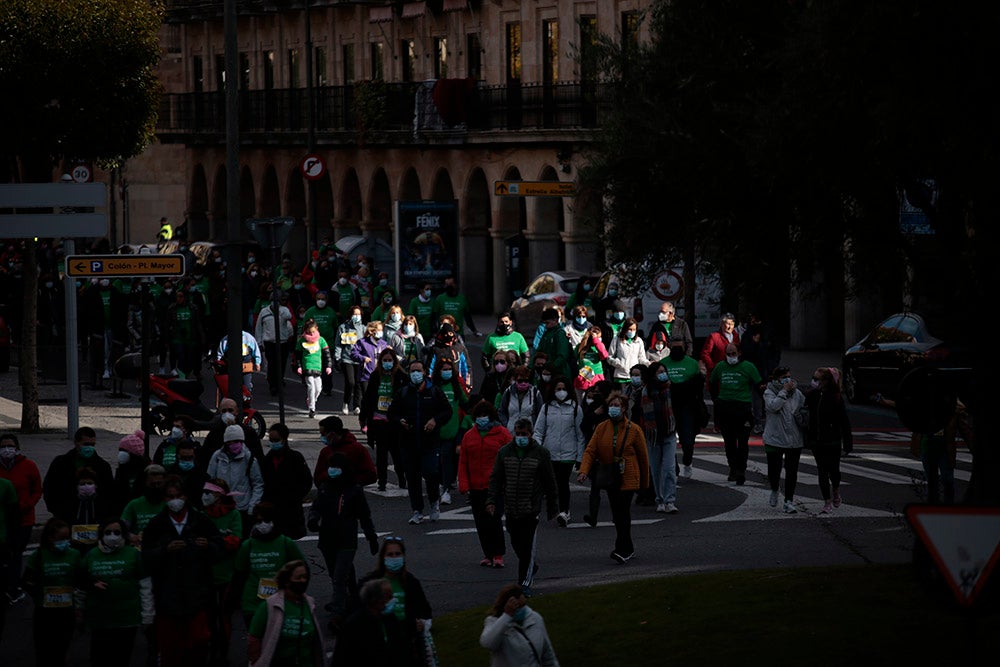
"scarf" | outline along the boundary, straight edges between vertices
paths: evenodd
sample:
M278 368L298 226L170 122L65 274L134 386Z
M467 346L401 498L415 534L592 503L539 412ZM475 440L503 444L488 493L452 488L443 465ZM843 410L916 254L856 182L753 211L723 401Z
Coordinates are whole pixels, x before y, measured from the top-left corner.
M672 406L669 383L658 388L654 386L647 386L642 393L640 404L642 412L644 433L648 442L656 442L658 433L666 436L676 432L676 424Z

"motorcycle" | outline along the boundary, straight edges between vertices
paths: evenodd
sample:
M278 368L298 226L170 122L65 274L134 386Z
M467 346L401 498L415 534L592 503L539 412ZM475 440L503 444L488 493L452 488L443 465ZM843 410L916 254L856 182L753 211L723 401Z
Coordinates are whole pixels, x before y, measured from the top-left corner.
M151 424L160 435L169 434L176 416L182 415L191 418L193 431L206 430L216 411L202 403L201 398L205 388L201 378L180 378L151 372L149 376L149 389L151 396L158 400L150 409ZM252 394L243 386L243 424L251 428L262 440L266 434L267 426L263 415L252 406ZM138 378L141 359L140 353L131 353L119 359L115 367L116 376L126 379ZM211 362L217 390L217 398L228 395L228 376L223 362Z

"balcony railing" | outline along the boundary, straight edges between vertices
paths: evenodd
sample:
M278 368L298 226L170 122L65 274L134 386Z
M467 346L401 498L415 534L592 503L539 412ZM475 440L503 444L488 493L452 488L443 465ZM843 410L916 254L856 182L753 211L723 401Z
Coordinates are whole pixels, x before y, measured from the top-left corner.
M396 142L409 135L409 142L420 141L421 134L437 131L489 132L494 131L594 129L601 126L602 117L608 112L609 85L588 83L529 84L513 83L496 86L478 85L452 91L446 96L436 96L425 84L403 83L375 84L364 89L369 101L375 96L378 113L373 113L371 104L356 104L355 99L361 92L361 86L330 86L315 88L315 129L318 135L357 134L363 130L370 140L382 135ZM308 93L306 89L243 90L240 94L239 121L241 135L306 133L308 129ZM164 94L157 124L157 133L166 140L184 141L185 135L197 136L202 140L223 140L225 131L225 95L221 92Z

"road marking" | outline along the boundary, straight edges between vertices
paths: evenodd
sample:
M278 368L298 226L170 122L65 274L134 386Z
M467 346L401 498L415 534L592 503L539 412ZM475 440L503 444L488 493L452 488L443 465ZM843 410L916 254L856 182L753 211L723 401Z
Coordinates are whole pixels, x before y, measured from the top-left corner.
M912 459L907 459L889 454L874 454L858 454L859 458L875 462L887 463L923 473L924 470L923 465L920 461ZM955 480L970 481L971 477L971 473L957 468L954 471Z

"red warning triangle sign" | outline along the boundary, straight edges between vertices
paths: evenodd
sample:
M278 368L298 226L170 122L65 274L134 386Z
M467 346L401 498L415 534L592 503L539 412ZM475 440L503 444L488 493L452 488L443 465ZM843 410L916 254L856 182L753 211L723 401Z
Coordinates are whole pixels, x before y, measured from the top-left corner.
M961 605L970 606L981 590L1000 558L1000 507L982 507L908 505L905 510L908 521L930 553Z

